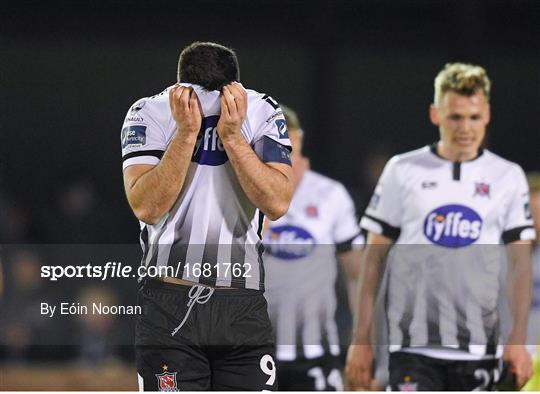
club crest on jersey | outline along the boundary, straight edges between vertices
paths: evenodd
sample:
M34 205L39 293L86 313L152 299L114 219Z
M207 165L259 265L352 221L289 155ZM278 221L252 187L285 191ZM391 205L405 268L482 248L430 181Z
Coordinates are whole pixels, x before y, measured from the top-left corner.
M210 116L203 119L201 127L200 137L198 138L192 158L192 161L203 165L218 166L223 164L228 161L228 157L226 153L223 145L218 135L216 127L220 116Z
M424 224L424 235L433 243L442 246L454 248L464 247L473 243L480 237L482 226L482 220L478 213L472 209L462 205L454 204L439 207L429 213L426 218Z
M278 119L276 120L275 121L276 126L278 129L279 135L279 139L287 139L289 138L288 133L286 122L284 119Z
M317 218L319 215L317 206L313 204L311 204L306 207L306 216L310 217L311 218Z
M136 125L138 126L127 126L122 129L121 136L122 148L133 147L138 147L142 146L146 144L146 126Z
M299 259L307 256L314 250L316 242L313 236L306 230L300 227L289 225L282 225L271 228L266 234L264 242L267 252L274 257L285 260L290 260Z
M473 197L476 196L487 196L489 199L490 195L490 185L486 183L481 182L477 182L476 184L475 182L475 191Z
M166 371L160 374L155 374L158 381L158 385L159 391L169 392L178 391L177 382L176 378L177 372L170 372Z

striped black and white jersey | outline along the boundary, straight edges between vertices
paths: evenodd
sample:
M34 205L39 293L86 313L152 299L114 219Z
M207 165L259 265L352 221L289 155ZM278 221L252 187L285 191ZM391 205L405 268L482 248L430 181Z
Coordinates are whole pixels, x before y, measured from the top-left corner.
M480 358L494 355L499 340L497 303L499 295L499 274L505 258L505 244L520 240L532 240L535 236L529 209L529 194L525 175L519 166L498 156L487 150L481 150L474 160L459 163L450 161L438 156L434 145L394 157L387 163L370 203L361 221L361 226L371 232L384 235L396 241L387 258L387 288L386 309L388 321L390 351L404 350L444 358Z
M353 202L344 186L338 182L312 171L307 171L294 194L288 213L276 221L270 222L262 237L266 247L265 262L267 276L266 291L269 313L275 331L277 347L276 358L284 361L305 358L312 359L326 354L339 355L338 331L335 319L336 305L335 285L337 272L336 253L348 251L353 247L353 241L363 243L358 237L360 232Z
M261 235L264 216L250 201L242 189L218 135L216 128L220 113L219 91L207 91L196 85L192 85L201 103L203 118L201 129L179 198L170 211L163 216L157 224L151 225L141 222L141 243L143 250L143 265L172 268L164 271L166 275L209 285L263 290L264 278ZM136 164L158 164L175 134L176 124L169 107L169 88L154 96L138 100L127 112L121 135L123 168ZM247 90L248 96L247 116L241 128L242 135L261 159L267 146L281 147L278 153L285 163L289 160L290 143L284 117L277 103L270 97L252 90Z

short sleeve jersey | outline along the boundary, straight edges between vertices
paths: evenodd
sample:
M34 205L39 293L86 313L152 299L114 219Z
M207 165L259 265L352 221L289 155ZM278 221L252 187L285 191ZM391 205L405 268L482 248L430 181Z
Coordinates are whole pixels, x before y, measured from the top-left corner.
M325 354L339 354L339 345L335 320L336 300L335 284L337 273L336 253L350 251L361 236L353 201L343 185L338 182L312 171L307 171L294 194L288 213L276 221L270 222L263 238L266 247L265 262L267 277L266 297L269 305L269 314L275 330L277 346L277 359L284 360L319 357Z
M363 229L394 239L395 245L388 256L388 279L386 304L391 351L407 348L442 345L482 357L495 354L498 337L498 319L497 302L499 294L499 277L505 252L499 245L520 240L532 240L535 236L530 213L528 188L523 171L519 166L498 156L487 150L480 151L474 160L459 163L447 160L437 155L436 148L432 146L396 156L387 163L361 223Z
M207 91L196 85L192 85L202 106L203 120L182 190L176 203L154 226L141 222L141 242L144 254L142 264L171 268L166 275L211 285L256 289L263 290L264 276L261 257L263 249L260 237L264 216L249 200L241 187L216 130L220 114L219 91ZM177 127L169 106L169 87L157 95L139 100L128 110L121 133L123 168L138 164L158 165L174 136ZM262 149L257 149L267 138L277 143L277 160L288 161L290 146L286 124L280 106L270 97L252 90L247 90L248 96L247 116L241 128L242 135L262 159Z

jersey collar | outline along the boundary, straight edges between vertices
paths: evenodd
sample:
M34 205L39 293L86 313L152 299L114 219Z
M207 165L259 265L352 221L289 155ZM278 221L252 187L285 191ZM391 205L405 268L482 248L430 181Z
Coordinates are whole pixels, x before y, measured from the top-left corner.
M429 148L431 152L442 160L450 161L452 161L443 157L437 152L437 148L438 142L434 142L433 144L429 145ZM482 156L484 152L484 149L480 147L478 150L476 157L473 157L475 158L468 160L463 161L465 162L471 162L476 160Z

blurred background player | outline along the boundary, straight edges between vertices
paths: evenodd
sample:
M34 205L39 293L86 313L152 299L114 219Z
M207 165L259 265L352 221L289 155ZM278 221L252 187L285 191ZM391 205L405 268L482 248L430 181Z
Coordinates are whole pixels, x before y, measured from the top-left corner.
M348 354L347 375L353 385L367 386L372 374L373 353L370 339L375 296L388 258L387 312L389 331L389 380L392 390L486 390L492 387L497 368L498 320L497 312L499 257L498 243L507 244L510 303L513 320L510 336L504 350L504 360L511 364L520 387L531 374L531 361L525 345L531 286L531 267L530 246L534 231L528 207L528 186L522 169L517 165L481 148L490 118L490 81L484 69L478 66L456 63L446 65L435 79L435 96L430 113L432 123L439 127L440 139L438 143L392 158L386 166L361 223L369 232L364 261L365 265L355 335ZM388 253L394 242L400 246Z
M349 287L353 287L359 273L361 238L353 201L343 185L336 181L310 170L309 160L301 154L304 134L296 113L289 108L282 106L293 150L291 157L293 169L295 190L288 213L277 221L267 222L263 239L267 250L265 261L266 275L266 297L268 301L270 316L276 336L279 390L343 390L338 329L335 318L337 303L335 288L339 262L345 273Z
M235 51L218 44L195 42L182 50L178 64L178 83L159 94L137 101L128 111L122 131L122 147L125 190L132 210L140 222L144 266L171 267L160 280L143 278L139 298L143 313L138 319L136 329L136 356L140 390L269 390L277 388L273 356L274 350L271 328L264 297L264 277L261 234L265 215L275 220L287 212L293 188L289 141L285 120L277 103L270 96L246 89L239 83L240 71Z
M533 293L531 307L531 311L529 316L527 338L527 347L534 358L533 375L523 388L524 391L540 391L540 287L540 172L532 172L527 174L527 178L530 190L530 209L533 219L536 231L536 239L533 248Z

